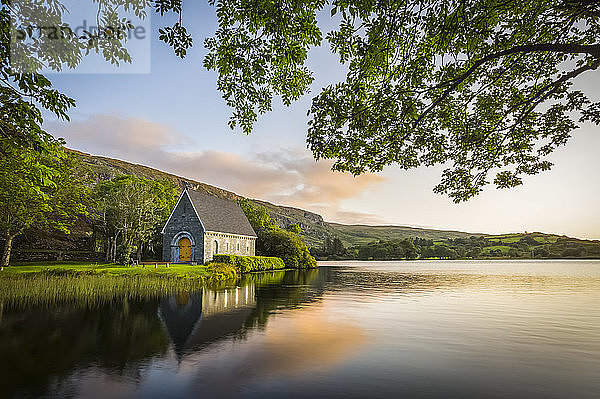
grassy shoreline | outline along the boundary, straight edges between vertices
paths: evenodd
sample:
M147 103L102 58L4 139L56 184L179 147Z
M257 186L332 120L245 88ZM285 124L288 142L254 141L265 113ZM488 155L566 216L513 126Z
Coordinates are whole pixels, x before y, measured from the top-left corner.
M140 266L128 266L106 263L61 262L30 262L28 263L18 263L4 268L4 271L0 272L0 277L23 275L40 273L60 275L64 274L79 275L99 275L99 274L128 276L139 275L167 275L175 277L209 278L211 274L211 270L208 266L202 265L195 266L184 264L172 264L168 268L163 264L156 268L152 265Z
M168 267L164 264L159 265L129 266L114 264L71 262L24 262L5 267L0 274L0 305L15 306L39 305L43 306L68 303L80 306L92 306L117 300L130 299L154 299L177 292L192 292L203 288L216 289L242 284L249 279L258 283L273 280L275 275L279 281L284 271L293 269L255 270L243 272L236 266L224 263L213 263L205 265L172 264Z
M192 266L175 264L167 268L164 264L155 268L151 266L127 266L112 264L102 264L74 262L40 262L17 264L5 268L0 274L0 303L11 304L46 304L70 302L84 304L98 304L124 297L132 299L154 298L180 291L191 291L203 288L218 288L234 284L241 276L232 266L218 264Z

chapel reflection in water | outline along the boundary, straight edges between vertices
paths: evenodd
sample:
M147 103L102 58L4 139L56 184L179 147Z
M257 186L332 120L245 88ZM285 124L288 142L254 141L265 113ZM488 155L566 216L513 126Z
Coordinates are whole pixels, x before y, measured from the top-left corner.
M137 381L141 371L151 359L165 358L171 348L179 360L187 354L196 352L213 343L231 338L242 339L250 329L263 327L272 311L314 301L322 295L324 282L317 270L258 274L244 276L237 286L223 289L201 289L195 292L179 292L162 298L150 299L115 298L111 302L89 305L85 302L3 306L0 328L0 359L12 359L0 362L0 384L6 397L52 395L70 375L95 367L117 378Z
M324 292L325 275L316 270L256 274L244 276L238 286L219 290L205 289L192 293L181 292L161 299L158 308L158 315L164 328L168 335L174 351L180 360L184 355L200 350L210 344L220 340L233 338L242 339L250 328L263 328L269 316L273 311L306 305L319 299Z
M169 337L176 355L180 358L188 351L198 350L207 345L220 339L233 335L242 330L256 303L255 288L252 284L241 287L237 287L220 290L210 290L206 289L193 293L181 292L161 299L158 309L158 315Z

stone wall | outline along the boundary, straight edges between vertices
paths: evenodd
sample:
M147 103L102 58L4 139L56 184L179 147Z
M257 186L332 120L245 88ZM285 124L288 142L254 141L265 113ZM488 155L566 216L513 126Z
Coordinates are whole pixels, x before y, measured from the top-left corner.
M206 262L212 260L216 247L218 247L217 254L225 254L245 256L255 256L255 242L257 238L226 233L206 232L204 236L204 261Z
M177 262L179 258L179 250L178 243L180 238L184 237L188 237L192 243L192 260L200 264L204 263L204 243L203 236L204 230L187 195L183 195L178 203L169 220L163 232L163 261Z

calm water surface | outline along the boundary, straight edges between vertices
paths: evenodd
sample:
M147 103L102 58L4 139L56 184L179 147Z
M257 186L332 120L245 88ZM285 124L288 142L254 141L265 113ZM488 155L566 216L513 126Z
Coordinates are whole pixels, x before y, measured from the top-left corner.
M275 398L316 397L351 398L378 397L421 397L600 398L600 261L416 261L412 262L323 262L318 270L257 275L235 288L213 291L181 292L148 302L117 299L112 303L93 307L62 305L29 308L5 305L0 317L0 397L162 398L219 397Z

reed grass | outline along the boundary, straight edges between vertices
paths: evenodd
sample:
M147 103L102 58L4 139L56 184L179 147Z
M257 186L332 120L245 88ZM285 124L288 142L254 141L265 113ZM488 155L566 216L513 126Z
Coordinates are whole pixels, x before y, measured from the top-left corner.
M216 288L234 284L238 276L224 271L216 273L204 266L174 265L168 268L164 266L156 268L152 266L140 267L127 267L118 265L94 264L66 264L28 264L7 267L0 275L0 302L8 306L49 305L69 303L88 306L101 304L124 298L133 299L151 299L181 291L193 291L205 287Z
M254 284L261 285L278 282L283 278L284 272L249 274L242 274L232 265L221 263L212 263L207 266L172 265L168 268L164 265L155 268L151 265L131 267L111 264L88 264L64 263L28 263L7 267L0 274L0 303L8 307L51 306L62 304L88 307L100 305L123 299L138 300L156 299L177 292L190 292L205 288L215 289L244 284Z
M157 278L153 276L126 276L92 275L62 275L36 274L31 276L18 276L4 277L0 279L0 301L9 306L14 305L51 305L61 303L72 303L87 306L111 302L118 298L139 299L147 299L156 298L178 291L192 291L202 288L205 284L205 280L201 278Z

